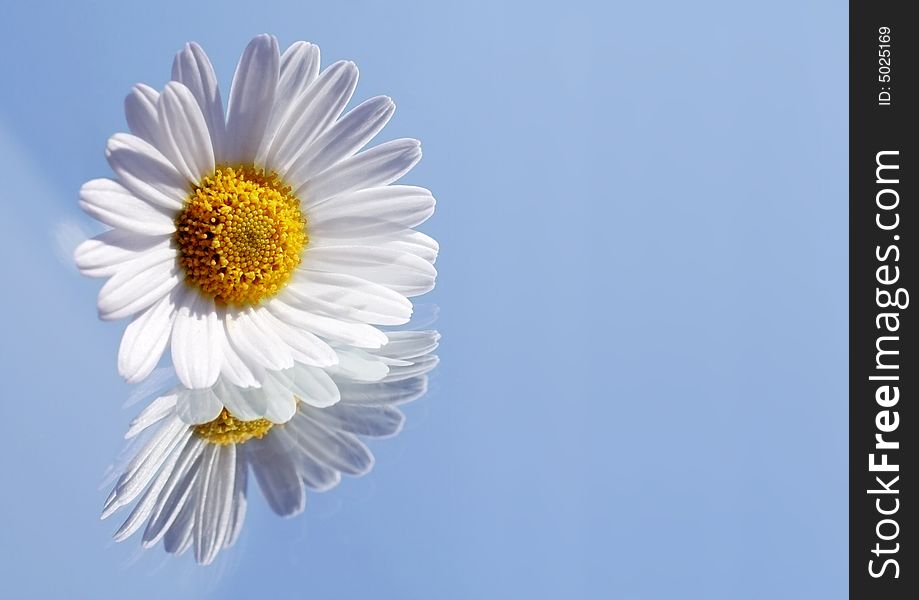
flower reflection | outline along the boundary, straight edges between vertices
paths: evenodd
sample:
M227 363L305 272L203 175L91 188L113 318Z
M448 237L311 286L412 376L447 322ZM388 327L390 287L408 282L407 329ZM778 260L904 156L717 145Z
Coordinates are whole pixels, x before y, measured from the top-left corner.
M375 438L393 436L400 431L405 418L398 406L420 398L427 391L427 375L439 362L434 354L440 335L433 331L389 332L390 342L379 350L366 353L364 363L329 373L340 391L340 400L328 407L304 397L294 378L281 372L273 373L277 386L245 390L253 402L260 395L282 395L296 403L292 417L280 424L264 418L242 420L224 407L234 405L222 399L240 390L220 383L209 391L222 401L218 415L210 421L190 425L180 414L181 394L172 393L157 398L134 420L126 436L146 439L123 470L105 504L103 519L135 502L134 507L114 536L120 542L143 527L142 545L149 548L161 541L167 552L181 554L193 546L196 562L209 565L221 549L232 546L244 523L250 472L272 510L280 516L293 516L304 510L306 490L325 491L337 486L342 474L360 476L370 471L374 458L359 436ZM366 375L372 371L381 374L373 380Z

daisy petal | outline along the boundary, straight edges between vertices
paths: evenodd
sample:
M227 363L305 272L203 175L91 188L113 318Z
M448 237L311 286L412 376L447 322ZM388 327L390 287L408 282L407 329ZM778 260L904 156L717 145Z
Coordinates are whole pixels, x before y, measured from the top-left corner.
M340 394L337 386L330 376L322 369L300 365L285 373L288 377L290 389L305 403L316 408L323 408L331 406L340 401Z
M388 288L357 276L344 273L316 271L302 269L297 271L294 278L277 298L298 308L308 311L337 318L380 325L402 325L410 319L412 312L412 303L399 293Z
M190 190L187 180L176 170L175 166L152 145L140 138L129 134L117 133L109 139L106 150L106 158L122 185L139 198L159 207L172 211L177 211L181 208Z
M122 338L118 354L118 372L130 384L136 383L147 377L156 366L165 349L171 333L176 314L176 309L173 294L168 294L137 316L127 327Z
M341 232L342 237L333 237L325 235L316 235L312 227L310 243L313 247L326 246L338 246L371 245L382 249L411 254L426 261L432 265L436 262L439 251L439 244L432 238L423 233L410 228L396 229L384 232L389 225L383 225L368 218L364 222L368 227L363 227L355 223L355 228L367 231L375 227L379 235L359 237L344 237L347 232Z
M128 517L112 537L116 541L122 541L134 533L153 512L160 501L160 494L174 470L176 462L182 454L178 451L174 451L167 460L134 508ZM103 520L111 515L114 510L104 510L102 516ZM192 439L188 442L200 441ZM174 419L180 423L179 419Z
M113 491L106 503L103 510L103 518L107 517L118 508L126 505L133 501L145 488L168 460L175 449L181 446L187 438L185 427L179 422L174 421L169 423L142 447L128 465L118 480Z
M221 367L221 374L231 383L235 386L244 387L259 387L259 379L263 379L263 370L259 369L253 370L240 356L230 342L228 335L224 330L223 341L223 363ZM222 313L219 317L225 328L226 316Z
M304 209L308 211L317 204L344 193L366 188L387 185L397 180L411 169L421 158L420 142L412 139L399 139L384 143L359 153L335 165L301 186L296 191L297 196L305 200Z
M431 263L412 254L384 248L371 246L322 246L308 248L304 255L301 268L312 271L321 271L331 273L342 273L362 278L389 288L406 296L416 296L430 291L434 286L436 270Z
M386 382L396 382L424 375L432 370L437 366L439 359L437 356L425 356L417 359L410 365L398 366L390 366L390 373L381 381Z
M402 429L405 419L404 414L394 407L385 405L377 406L371 406L356 404L339 403L324 410L311 411L310 416L327 427L358 435L373 437L388 437L398 434Z
M273 423L282 424L287 422L295 413L297 409L297 402L290 389L280 383L275 375L266 377L260 391L267 399L267 405L265 411L264 417Z
M106 179L94 179L81 186L79 205L87 214L109 226L130 231L137 234L149 236L169 235L176 230L172 218L151 204L137 197L116 181Z
M261 439L253 439L246 443L246 450L250 451L248 459L252 461L253 471L264 496L272 510L280 516L288 517L300 513L305 505L305 496L291 452L275 436L267 436Z
M195 557L198 564L206 565L212 562L223 545L224 540L228 534L233 513L234 481L236 470L236 446L232 444L221 446L210 444L205 451L202 461L202 474L204 478L201 489L203 493L197 505L195 535Z
M260 388L242 388L221 382L218 385L217 395L231 414L242 420L252 420L264 417L267 411L267 398L261 393Z
M294 103L307 88L314 82L319 71L320 61L320 52L319 47L302 41L293 43L282 55L280 61L280 73L274 108L255 164L265 165L268 151L278 133L279 127L284 121Z
M338 349L339 361L337 365L329 369L332 375L345 377L349 379L366 382L374 382L382 380L389 373L390 367L381 359L361 350L349 349Z
M252 308L240 311L227 312L226 330L227 336L233 346L244 360L271 370L280 370L293 367L293 360L287 345L274 331L271 327L263 322L259 311Z
M185 424L194 425L208 422L214 420L219 414L223 408L223 404L217 397L212 388L194 389L188 389L182 388L177 394L176 413Z
M155 509L151 514L142 537L142 545L146 548L152 547L163 537L177 519L191 498L195 497L200 475L198 467L200 463L200 440L190 439L171 473L161 493Z
M260 315L264 324L268 325L289 348L295 360L308 365L323 367L334 365L337 361L336 354L327 343L308 331L298 328L292 328L267 310L261 310Z
M125 230L115 229L103 233L81 243L74 252L75 263L82 274L91 277L111 277L126 263L137 258L142 254L150 250L167 248L170 244L170 238L166 236L141 236Z
M142 431L153 425L172 413L176 403L176 395L159 396L146 407L141 412L136 418L131 421L129 428L125 435L126 440L134 437Z
M340 391L350 404L375 405L400 405L414 401L426 394L427 390L427 377L416 377L396 382L376 383L370 385L363 383L339 383Z
M320 425L309 417L306 411L298 413L291 423L300 435L300 441L310 454L328 466L350 475L357 476L365 474L371 470L374 462L373 456L367 448L357 437L347 433L330 430Z
M410 230L402 230L404 231L382 238L377 238L380 247L396 251L405 252L412 254L432 264L436 261L439 251L439 244L432 238L421 232Z
M128 263L107 281L100 290L97 303L100 317L105 320L114 320L129 316L146 308L170 292L179 282L176 264L176 253L171 247L148 252Z
M377 348L386 343L386 335L370 325L359 323L351 323L342 321L336 318L320 315L283 302L278 299L274 299L268 304L272 314L287 325L309 331L335 342L365 348Z
M217 80L214 70L205 52L198 44L192 42L187 44L176 56L172 68L172 79L181 83L190 90L197 102L203 115L210 138L216 163L222 162L222 152L226 128L224 110Z
M163 152L183 175L194 185L214 170L215 158L208 128L198 103L191 91L182 84L174 81L168 83L160 97L157 107L159 120L163 129L163 142L161 146Z
M279 75L279 54L277 40L272 36L262 34L253 39L243 53L233 78L229 101L227 119L227 161L231 164L247 164L253 162L263 139L274 102Z
M158 143L159 128L156 105L160 93L145 84L136 84L126 98L124 103L126 119L130 130L133 134L154 146Z
M308 89L292 102L286 116L278 127L276 135L266 155L266 164L284 175L300 153L339 116L351 97L357 84L358 72L356 65L349 61L339 61L322 72L317 79Z
M324 465L313 458L301 448L296 435L291 435L287 428L277 430L276 435L282 439L284 445L293 449L297 455L296 465L299 473L306 487L315 491L327 491L340 483L341 478L339 472Z
M181 554L187 546L187 541L191 541L193 534L195 508L197 504L197 485L190 490L189 496L171 525L165 532L162 538L165 552L176 554Z
M400 233L421 224L433 214L435 201L430 191L420 187L393 185L365 189L340 195L333 199L315 206L310 212L309 230L312 243L326 238L335 239L361 239Z
M179 302L179 307L172 333L171 351L176 373L183 385L189 388L204 388L212 386L218 378L223 360L221 355L223 329L218 319L213 300L201 294L197 291L186 287L183 300Z
M379 96L369 99L356 107L326 130L313 141L306 148L295 160L286 173L287 180L296 188L333 165L351 156L366 145L390 120L395 111L395 105L389 97Z
M261 310L249 309L232 313L227 311L226 334L233 346L244 360L274 371L278 371L292 367L294 362L287 345L274 331L270 325L265 324L261 317Z
M233 494L234 498L233 505L233 509L227 535L224 541L224 547L229 547L233 545L241 532L245 517L247 505L247 501L246 497L248 464L246 460L246 453L241 451L237 450L236 461L236 469Z
M378 354L389 357L396 357L403 360L408 360L430 354L438 348L441 337L439 332L431 330L424 331L397 331L388 333L389 343Z
M318 46L304 41L294 42L280 57L280 73L278 85L278 96L275 107L283 113L290 103L295 99L315 81L320 69L320 50Z

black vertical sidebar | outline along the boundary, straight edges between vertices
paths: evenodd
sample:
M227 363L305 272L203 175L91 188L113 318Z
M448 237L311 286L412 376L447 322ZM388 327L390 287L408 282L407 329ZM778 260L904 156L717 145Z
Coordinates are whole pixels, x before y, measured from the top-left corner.
M849 50L850 151L849 156L850 221L849 460L849 581L851 598L876 600L916 598L905 590L919 590L919 535L916 531L919 498L905 490L915 489L919 469L914 457L919 438L919 411L914 406L919 400L919 361L914 350L919 331L911 302L919 303L919 261L916 256L919 216L917 190L917 119L909 115L919 109L917 93L919 22L908 19L909 2L855 0L850 3Z

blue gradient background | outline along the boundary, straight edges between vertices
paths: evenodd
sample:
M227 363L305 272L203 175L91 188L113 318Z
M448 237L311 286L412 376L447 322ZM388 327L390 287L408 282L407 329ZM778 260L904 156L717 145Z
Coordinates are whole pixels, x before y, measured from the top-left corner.
M626 600L688 598L840 598L846 593L847 493L847 7L839 2L522 2L195 2L5 3L0 28L0 203L3 408L0 567L4 597L81 598L608 598ZM124 323L98 323L94 303L101 282L80 278L65 258L88 221L77 211L76 194L82 181L110 173L102 153L108 135L125 128L121 100L135 81L164 85L174 52L188 39L205 45L225 86L248 38L264 31L320 44L324 61L355 59L362 73L356 99L388 93L399 107L383 138L421 137L426 157L406 181L434 189L439 211L423 229L441 242L439 287L421 302L441 306L442 362L427 398L408 408L409 426L400 437L371 445L379 460L372 474L310 499L305 514L289 522L272 516L260 498L252 502L242 542L209 569L195 568L188 556L172 561L159 548L140 554L138 540L116 545L108 540L117 523L99 521L102 474L120 448L127 421L140 407L120 408L130 390L115 373L115 352Z

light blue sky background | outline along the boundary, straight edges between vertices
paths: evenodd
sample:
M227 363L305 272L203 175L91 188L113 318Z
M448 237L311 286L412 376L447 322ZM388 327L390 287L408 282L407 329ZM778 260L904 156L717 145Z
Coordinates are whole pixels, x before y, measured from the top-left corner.
M606 598L627 600L689 598L840 598L846 593L847 439L847 7L841 2L459 2L184 2L5 2L0 27L0 135L3 411L0 564L4 597L131 598L381 598L404 599ZM188 39L204 44L226 86L247 39L263 31L321 44L324 62L353 58L362 70L357 99L388 93L399 107L383 138L421 137L426 157L406 181L434 189L439 211L424 229L442 243L439 285L423 302L441 306L442 362L427 398L408 409L410 424L400 437L372 445L379 459L373 474L311 498L304 516L280 521L255 499L241 544L210 569L194 568L189 557L169 561L159 547L137 558L138 540L116 545L107 541L117 523L97 521L105 492L97 487L136 408L120 408L130 389L116 375L114 358L123 323L99 323L94 316L98 281L81 279L61 256L87 223L78 213L75 196L82 181L110 173L101 152L110 133L125 129L121 99L134 82L166 83L173 53Z

